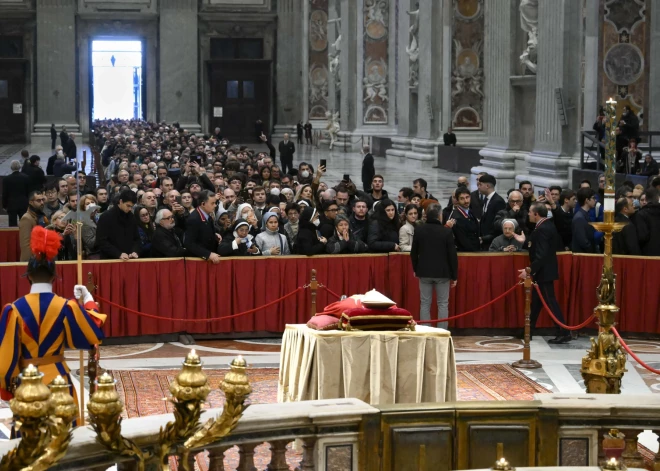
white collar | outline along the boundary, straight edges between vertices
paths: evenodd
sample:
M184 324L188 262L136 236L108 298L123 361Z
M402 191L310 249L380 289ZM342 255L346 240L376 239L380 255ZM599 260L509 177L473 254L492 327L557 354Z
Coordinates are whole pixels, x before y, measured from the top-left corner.
M488 195L486 195L486 200L488 200L489 201L495 193L495 191L492 192Z
M51 293L53 292L53 287L51 283L33 283L30 290L30 294Z

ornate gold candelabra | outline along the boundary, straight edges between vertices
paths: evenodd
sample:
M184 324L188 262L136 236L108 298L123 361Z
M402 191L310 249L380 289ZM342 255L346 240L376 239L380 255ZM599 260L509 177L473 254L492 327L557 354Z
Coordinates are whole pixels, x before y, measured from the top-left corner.
M609 99L606 106L606 127L607 143L605 155L605 182L603 223L590 223L595 229L604 233L605 250L602 274L600 283L597 289L598 305L594 311L598 318L598 323L600 327L597 339L591 339L591 348L582 360L581 373L586 385L587 393L608 394L620 394L621 378L625 371L625 365L626 357L611 329L615 324L616 315L620 309L616 306L616 276L613 271L612 244L613 234L624 228L623 224L614 222L615 192L615 177L616 137L614 132L616 115L616 101Z

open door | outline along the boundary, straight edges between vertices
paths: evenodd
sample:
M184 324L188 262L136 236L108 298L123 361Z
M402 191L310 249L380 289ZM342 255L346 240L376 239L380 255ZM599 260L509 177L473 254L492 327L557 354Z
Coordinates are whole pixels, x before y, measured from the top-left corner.
M22 59L0 59L0 143L20 143L25 142L25 114L27 111L25 108L25 68L26 62Z

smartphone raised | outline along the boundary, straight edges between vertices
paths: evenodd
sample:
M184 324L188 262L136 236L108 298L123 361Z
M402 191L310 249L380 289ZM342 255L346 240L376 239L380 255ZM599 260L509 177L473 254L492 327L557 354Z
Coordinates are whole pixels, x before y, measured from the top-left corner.
M401 202L397 202L397 209L399 214L401 214L404 212L405 208L405 203Z
M325 167L327 170L327 163L326 159L321 159L320 162L320 166Z
M540 189L542 190L537 190L537 194L539 197L544 196L545 196L545 189Z
M343 180L345 182L350 182L350 178L349 174L345 174L344 173L342 181Z

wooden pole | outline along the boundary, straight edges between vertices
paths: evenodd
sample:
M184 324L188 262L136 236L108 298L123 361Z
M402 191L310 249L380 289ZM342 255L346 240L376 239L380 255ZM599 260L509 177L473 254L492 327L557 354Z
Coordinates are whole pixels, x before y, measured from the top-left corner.
M316 277L316 270L312 268L311 273L311 280L310 284L311 294L311 317L315 316L317 311L316 300L317 295L318 283Z
M85 373L84 366L84 354L82 350L79 351L80 374L79 408L79 426L84 426L85 422L84 407L85 403L84 396L84 389L85 391L84 382ZM76 229L77 251L77 284L81 285L83 284L82 263L82 223L79 219L76 224L77 230ZM84 299L81 297L78 301L82 309L84 309Z
M530 323L532 288L531 268L526 267L528 277L524 280L525 298L525 321L524 336L523 359L512 363L512 366L516 368L529 369L537 369L542 367L542 364L532 359L531 358L530 341L531 321Z

